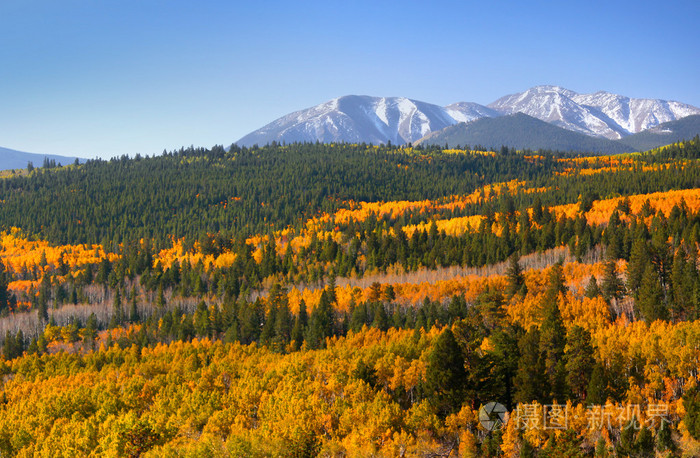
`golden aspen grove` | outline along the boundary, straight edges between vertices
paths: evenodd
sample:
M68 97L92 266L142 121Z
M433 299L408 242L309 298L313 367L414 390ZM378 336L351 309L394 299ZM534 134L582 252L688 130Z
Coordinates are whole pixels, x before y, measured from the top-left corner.
M355 144L304 143L183 149L155 157L94 160L67 167L46 167L0 177L0 456L262 457L279 456L643 457L700 456L700 138L636 154L604 156L554 152Z

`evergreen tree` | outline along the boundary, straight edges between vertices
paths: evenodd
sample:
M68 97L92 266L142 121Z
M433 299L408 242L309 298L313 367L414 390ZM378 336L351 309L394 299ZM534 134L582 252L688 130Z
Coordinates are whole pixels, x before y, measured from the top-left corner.
M462 404L465 383L467 376L464 366L464 360L459 346L451 330L447 327L437 338L428 359L428 365L426 373L425 386L429 399L439 413L443 417L460 409Z
M209 337L211 333L210 320L208 308L205 302L203 300L198 303L193 319L194 329L197 335L201 337Z
M508 269L506 271L506 279L507 283L506 290L506 295L508 299L512 298L514 295L519 294L523 295L527 294L527 289L524 280L523 272L519 262L520 258L517 251L510 256Z
M275 319L275 348L279 351L284 351L285 347L291 341L292 333L292 316L290 311L286 294L284 290L284 294L278 298L277 312Z
M670 318L673 320L678 320L685 319L692 311L694 307L694 298L695 286L697 283L697 268L695 264L695 259L686 260L686 255L684 247L682 245L676 252L673 260L673 264L671 272L671 285Z
M595 363L593 367L588 385L586 389L586 402L590 405L603 405L606 403L608 396L608 387L605 368L600 363Z
M672 425L668 422L663 422L657 432L656 439L656 448L660 453L667 452L673 453L676 449L676 446L673 440Z
M590 299L594 298L601 294L596 278L593 274L591 276L585 290L584 296Z
M123 315L121 295L119 288L115 292L113 303L113 314L115 317L117 324L121 324L123 320Z
M546 395L545 401L556 400L563 403L566 398L566 363L565 359L566 333L559 309L558 302L556 298L563 288L563 274L560 264L556 264L550 272L548 288L545 297L545 314L540 330L540 350L543 360L544 373L549 391Z
M667 312L664 300L664 291L655 268L652 264L648 264L644 272L639 290L639 294L635 303L637 311L640 317L648 323L650 323L658 319L667 319Z
M537 327L533 326L519 339L518 346L520 356L514 382L515 390L514 402L519 403L530 403L536 400L540 402L544 400L545 392L549 393L547 386L547 380L544 375L544 360L541 356L540 349L540 333Z
M325 344L325 339L333 335L333 331L335 327L335 319L333 310L329 298L328 293L325 289L321 295L319 303L313 310L310 316L308 329L306 335L306 340L311 349L322 348Z
M3 262L0 262L0 315L4 315L9 311L10 307L10 294L8 288L10 277L9 273L6 270Z
M139 321L139 317L137 303L137 292L135 286L132 291L131 298L129 317L129 321L132 323L136 323Z
M492 357L488 362L490 366L487 381L491 388L492 399L497 399L509 409L513 409L515 405L514 399L515 393L515 379L518 369L518 364L520 357L518 343L518 339L524 331L520 327L508 326L494 331L489 338L493 346Z
M302 344L304 340L304 335L306 331L308 318L305 301L302 299L299 305L299 312L295 318L294 322L294 326L292 330L292 334L291 338L294 342L294 347L296 350L300 349Z
M374 304L374 318L372 324L372 326L385 332L389 327L389 319L387 314L383 303L379 302Z
M568 387L570 392L575 399L581 402L586 398L586 392L595 362L593 358L593 349L591 345L591 337L589 332L585 329L579 326L573 326L569 331L567 336L566 359L566 378Z
M654 439L650 430L643 424L641 428L637 433L634 446L634 450L637 456L647 457L651 457L655 456L654 449Z
M166 302L162 283L159 283L158 288L157 294L156 307L160 310L164 310L166 305Z
M46 297L40 293L38 298L36 302L37 306L37 314L40 321L45 322L49 320L48 313L48 307Z
M601 435L598 439L596 443L595 452L595 457L598 458L608 458L609 456L607 444L604 437Z
M613 261L609 261L604 264L604 273L601 291L604 299L609 303L613 301L618 301L622 299L624 295L624 284L618 275L615 262Z
M627 287L634 297L637 298L639 288L642 282L642 278L645 270L650 261L650 258L646 241L644 238L637 238L633 244L627 268Z
M683 422L688 433L696 440L700 440L700 390L695 388L686 392L683 397L683 403L686 413Z

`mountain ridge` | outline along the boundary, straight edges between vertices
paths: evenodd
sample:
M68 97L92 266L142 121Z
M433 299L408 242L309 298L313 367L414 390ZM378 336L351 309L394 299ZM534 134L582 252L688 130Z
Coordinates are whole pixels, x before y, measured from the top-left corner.
M430 134L415 143L424 144L447 145L451 147L462 146L496 148L503 146L511 148L536 150L549 149L553 150L617 154L635 151L633 147L608 139L594 137L565 129L520 112L493 118L482 118L469 123L460 123Z
M283 116L239 139L236 143L241 146L261 145L273 142L315 142L386 143L403 144L415 142L431 133L462 122L468 122L483 118L494 118L520 112L565 129L598 138L618 140L654 127L665 122L674 121L692 115L700 115L700 108L684 103L659 99L637 99L602 91L590 94L580 94L562 87L542 85L502 97L487 106L472 102L459 102L444 106L402 97L383 97L347 95Z

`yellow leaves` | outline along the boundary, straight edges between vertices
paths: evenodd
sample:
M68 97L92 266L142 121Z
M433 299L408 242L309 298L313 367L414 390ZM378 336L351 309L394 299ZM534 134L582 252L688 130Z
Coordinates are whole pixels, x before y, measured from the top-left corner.
M118 259L118 255L111 253L108 256L100 245L68 245L50 246L47 241L31 241L23 237L18 229L14 228L10 233L4 232L0 235L0 258L7 268L16 273L20 272L24 269L32 270L39 269L42 273L47 271L51 268L57 268L61 262L72 269L89 264L96 264L106 257L111 261ZM16 289L25 288L27 284L15 284Z
M523 299L521 299L516 295L506 307L506 312L512 323L516 323L526 329L534 325L539 325L542 311L542 300L545 294L541 293L539 294L529 294Z
M674 205L680 205L684 201L690 211L697 212L700 208L700 189L695 189L679 190L636 195L594 201L592 207L585 215L589 224L594 225L607 224L613 212L621 201L629 198L631 214L639 215L645 202L648 200L655 212L660 210L668 217ZM568 204L551 207L551 210L560 218L563 214L570 218L577 216L580 208L578 204ZM625 219L626 215L621 215L621 219Z
M196 265L201 261L206 269L231 267L236 259L235 253L229 252L224 252L217 256L211 255L204 256L198 249L196 245L194 251L186 251L183 245L184 239L179 240L173 240L171 247L161 250L154 258L154 266L159 265L164 269L170 268L176 260L181 266L186 262L192 265Z
M586 297L579 299L568 293L561 309L563 319L567 326L576 325L583 327L589 331L606 326L610 323L610 312L609 307L605 300L600 296L591 299Z
M443 220L437 220L434 222L422 223L415 225L407 225L402 228L408 237L411 237L415 231L428 231L430 224L436 224L438 232L444 232L448 235L454 236L458 236L468 232L472 232L477 230L482 222L485 218L480 215L476 215L472 216L460 217Z

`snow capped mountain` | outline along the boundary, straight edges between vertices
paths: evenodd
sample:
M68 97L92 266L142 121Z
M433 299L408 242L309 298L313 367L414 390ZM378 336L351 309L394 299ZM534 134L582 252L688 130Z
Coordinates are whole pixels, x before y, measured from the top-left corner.
M557 86L537 86L521 93L505 96L487 106L503 114L509 114L521 112L564 128L589 135L611 139L617 139L643 131L662 123L679 119L694 114L700 114L700 109L684 103L654 99L635 99L603 91L592 94L582 94Z
M417 140L431 132L442 129L457 122L444 107L400 97L374 97L349 95L303 110L289 114L240 139L237 143L241 145L264 144L274 141L281 142L307 141L336 142L362 142L403 144ZM474 119L479 108L475 107L456 108L452 110L465 119ZM490 113L489 108L478 106Z
M500 116L500 113L495 110L479 104L470 102L458 102L445 107L446 113L458 122L465 122L467 123L485 117L495 117Z
M653 99L636 99L606 92L582 94L557 86L537 86L523 92L506 96L486 106L468 102L459 102L445 107L400 97L376 97L351 95L337 98L313 107L286 115L240 139L237 143L243 146L275 142L354 142L403 144L416 141L429 134L461 122L471 122L480 118L501 116L520 112L569 130L592 136L616 140L649 129L660 124L700 113L700 108L678 102Z

